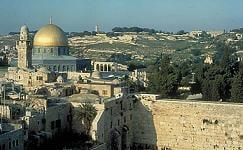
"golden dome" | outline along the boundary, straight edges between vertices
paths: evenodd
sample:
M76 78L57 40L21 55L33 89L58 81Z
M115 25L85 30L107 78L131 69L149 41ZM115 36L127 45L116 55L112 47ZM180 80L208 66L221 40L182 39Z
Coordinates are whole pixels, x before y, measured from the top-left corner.
M53 24L48 24L39 29L37 33L35 35L33 45L36 46L68 46L68 40L63 30L59 27Z

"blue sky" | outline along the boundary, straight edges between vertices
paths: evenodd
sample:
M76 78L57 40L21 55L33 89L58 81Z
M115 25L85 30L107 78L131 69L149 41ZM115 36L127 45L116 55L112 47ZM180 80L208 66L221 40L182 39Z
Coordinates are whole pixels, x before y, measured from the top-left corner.
M0 5L0 34L5 34L11 31L18 31L21 25L25 24L29 26L30 30L35 30L47 23L51 15L53 19L53 23L59 25L65 31L82 31L86 30L90 31L94 30L95 25L99 24L104 31L109 31L116 26L136 26L152 28L165 31L177 31L183 29L187 31L198 29L207 30L219 30L243 27L243 0L1 0Z

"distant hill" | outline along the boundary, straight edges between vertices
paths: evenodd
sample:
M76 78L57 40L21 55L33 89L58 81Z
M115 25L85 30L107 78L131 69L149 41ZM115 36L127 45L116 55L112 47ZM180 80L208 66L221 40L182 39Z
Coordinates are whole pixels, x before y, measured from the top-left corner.
M116 27L111 30L114 32L145 32L154 33L159 32L153 29L146 28L134 27Z
M230 31L233 32L234 32L243 34L243 28L238 28L240 29L234 29Z
M19 32L10 32L7 34L12 35L17 35L21 33ZM35 34L37 31L38 30L34 31L29 31L29 33L31 33Z

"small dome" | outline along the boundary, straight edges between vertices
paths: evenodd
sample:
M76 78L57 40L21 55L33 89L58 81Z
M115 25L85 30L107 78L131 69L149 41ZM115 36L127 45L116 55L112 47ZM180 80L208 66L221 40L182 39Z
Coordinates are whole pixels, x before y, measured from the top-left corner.
M59 83L63 83L64 81L63 77L60 75L59 77L58 75L57 82Z
M93 72L91 77L95 79L101 79L102 77L101 73L99 71L95 71Z
M52 24L48 24L39 29L37 33L35 35L33 45L36 46L68 46L68 40L64 32L61 28L56 25Z
M111 81L113 82L111 83L115 84L119 84L121 82L117 79L115 79Z
M39 69L38 70L45 73L49 73L50 72L46 67L42 67Z

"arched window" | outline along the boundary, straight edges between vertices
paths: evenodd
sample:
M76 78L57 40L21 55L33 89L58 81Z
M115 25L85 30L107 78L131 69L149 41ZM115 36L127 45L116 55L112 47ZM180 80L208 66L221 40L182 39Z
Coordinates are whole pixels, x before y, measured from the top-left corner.
M104 67L104 71L106 71L107 73L108 67L107 69L107 64L105 64Z
M69 71L69 65L67 65L67 71Z
M99 64L96 64L96 70L99 71L100 67L99 68Z
M108 65L108 71L111 71L111 65Z
M104 71L104 67L102 63L100 66L100 71Z

